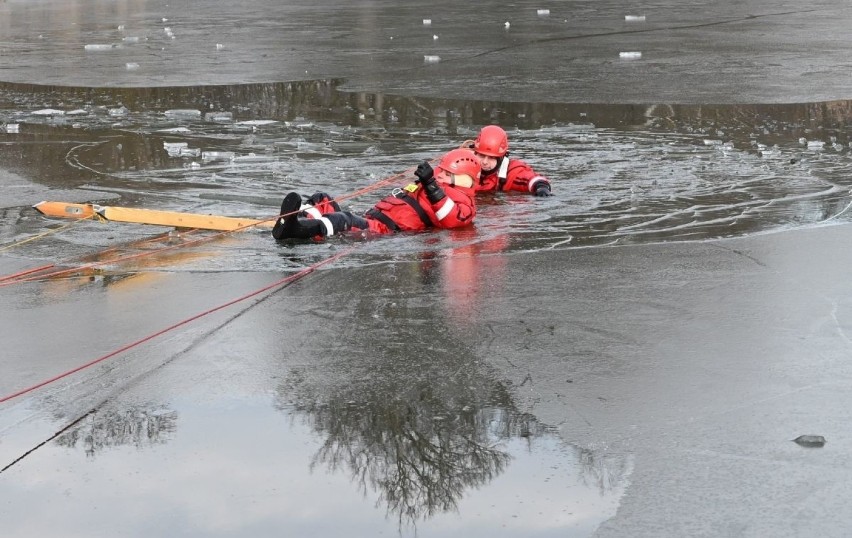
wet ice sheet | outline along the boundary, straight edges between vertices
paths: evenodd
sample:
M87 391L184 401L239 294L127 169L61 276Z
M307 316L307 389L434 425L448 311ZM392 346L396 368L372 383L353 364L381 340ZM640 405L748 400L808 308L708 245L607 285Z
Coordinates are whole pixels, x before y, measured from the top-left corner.
M804 99L831 99L848 91L836 76L836 66L845 64L848 52L842 40L822 40L821 35L842 35L844 20L843 5L789 6L784 2L762 1L727 6L726 10L698 9L694 4L671 1L642 6L642 13L630 14L622 3L609 0L542 7L540 2L529 0L506 3L471 1L462 10L455 2L434 1L425 20L423 8L388 1L352 2L340 0L294 5L273 0L255 0L238 4L221 0L208 0L203 14L189 1L117 1L105 7L95 0L67 2L0 2L0 67L6 80L102 86L131 86L197 84L230 84L248 81L289 80L326 76L353 77L353 87L376 89L378 85L396 93L450 95L478 98L486 87L489 95L522 101L533 93L555 100L620 102L687 99L691 102L795 102ZM618 51L647 51L642 60L618 61ZM477 13L477 39L471 39L467 13ZM441 57L440 63L424 63L424 57ZM742 27L756 29L745 37Z
M286 528L288 534L336 535L415 534L434 536L545 536L586 535L603 520L613 515L625 482L602 475L588 454L565 445L545 432L529 438L505 438L495 429L485 441L499 463L496 467L480 456L464 474L458 474L439 456L432 471L454 478L450 483L432 483L414 473L419 463L408 469L377 453L365 453L354 469L343 451L330 455L323 447L333 433L314 428L293 409L276 411L269 401L240 399L211 406L182 400L169 407L139 407L96 413L3 474L0 496L6 499L5 537L91 532L93 506L98 508L97 533L133 536L180 533L273 535ZM33 508L47 504L55 507L42 517L31 518ZM407 490L401 500L390 486L396 483ZM345 449L364 450L355 443Z

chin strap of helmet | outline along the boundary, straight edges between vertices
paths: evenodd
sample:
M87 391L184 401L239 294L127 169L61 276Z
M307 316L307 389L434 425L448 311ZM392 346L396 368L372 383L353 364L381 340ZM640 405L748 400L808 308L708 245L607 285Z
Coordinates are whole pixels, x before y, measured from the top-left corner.
M500 160L498 174L499 183L498 184L498 190L502 191L507 179L507 175L509 164L509 153L507 152Z

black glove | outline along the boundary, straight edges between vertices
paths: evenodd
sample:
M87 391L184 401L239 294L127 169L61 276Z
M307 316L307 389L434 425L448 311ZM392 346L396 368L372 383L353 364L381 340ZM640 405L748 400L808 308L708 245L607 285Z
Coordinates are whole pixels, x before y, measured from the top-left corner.
M332 211L335 212L340 212L342 207L334 200L330 194L323 192L317 192L307 198L307 202L317 208L323 213Z
M307 202L313 205L318 205L323 202L326 202L332 200L332 197L328 193L322 192L317 192L307 198Z
M547 197L552 196L551 187L547 184L542 182L537 185L534 192L535 196L540 197Z
M446 196L443 189L434 177L434 171L428 162L422 162L417 168L415 172L419 182L425 191L427 195L428 200L433 204L437 203Z
M424 161L423 163L419 164L414 174L418 179L421 183L425 184L431 180L434 181L434 173L433 169L428 162Z

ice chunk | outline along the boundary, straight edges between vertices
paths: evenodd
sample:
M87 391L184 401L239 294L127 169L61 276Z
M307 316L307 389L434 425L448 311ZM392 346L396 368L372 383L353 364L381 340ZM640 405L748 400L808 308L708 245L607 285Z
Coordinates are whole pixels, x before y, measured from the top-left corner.
M124 65L126 66L126 70L135 70L139 68L139 64L134 62L128 62Z
M77 109L66 112L66 115L71 116L77 116L88 115L89 113L87 110L83 109Z
M164 142L163 145L169 156L174 157L180 156L182 150L188 147L188 143L184 142Z
M164 115L168 117L179 118L186 118L201 117L201 111L194 109L172 109L164 111Z
M121 106L117 108L108 109L108 115L112 117L115 117L127 115L129 111L126 107L122 106Z
M642 52L638 51L628 51L624 52L620 52L618 56L622 59L641 59L642 55Z
M184 127L174 127L176 128L172 128L160 129L156 131L165 133L176 134L188 133L192 131L188 128Z
M137 36L127 36L122 39L126 43L137 43L141 41L141 38Z
M50 116L65 115L65 111L54 109L47 108L49 109L43 109L34 111L30 114L38 116Z
M511 28L510 27L510 22L508 21L507 20L504 24L504 28L507 29Z
M721 140L715 139L704 139L703 141L705 146L721 146L723 142Z
M807 142L807 148L813 150L819 150L824 148L825 142L823 141L817 141L813 140Z
M279 122L276 120L247 120L236 123L239 125L260 126L272 124Z
M235 158L235 153L228 151L204 151L201 155L203 161L216 161L223 160L230 161Z
M224 49L224 45L220 43L217 43L216 45L216 49L219 50L220 50Z
M434 55L424 55L424 63L437 63L441 60L440 56Z
M117 48L117 46L113 44L87 44L83 47L85 51L102 51L111 50Z
M184 157L197 157L201 156L201 152L200 148L194 148L182 147L179 152L179 156Z
M19 133L19 124L15 123L5 124L5 131L8 133Z
M437 35L433 35L433 40L438 40L439 38L439 36Z
M625 15L625 21L630 22L643 22L647 19L645 15Z
M774 158L782 156L782 153L780 149L777 144L770 148L758 146L759 156L763 158Z
M233 121L233 112L210 112L205 114L205 120L213 122L229 122Z
M238 163L250 163L267 162L275 160L275 157L260 155L254 153L250 153L247 155L239 156L232 158L233 162Z
M550 14L550 10L548 9L537 9L537 15L542 16L549 16Z
M432 22L431 19L423 19L423 25L426 26L430 26Z

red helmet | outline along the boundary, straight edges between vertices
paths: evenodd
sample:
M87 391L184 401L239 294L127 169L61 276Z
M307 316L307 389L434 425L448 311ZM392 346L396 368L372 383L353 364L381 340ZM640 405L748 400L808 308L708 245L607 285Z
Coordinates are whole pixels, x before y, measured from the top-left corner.
M442 158L437 168L444 170L454 175L468 175L474 180L478 179L481 169L480 161L470 149L461 148L450 151Z
M508 152L508 138L506 132L500 127L496 125L489 125L482 128L474 143L474 150L478 153L493 157L501 158Z

